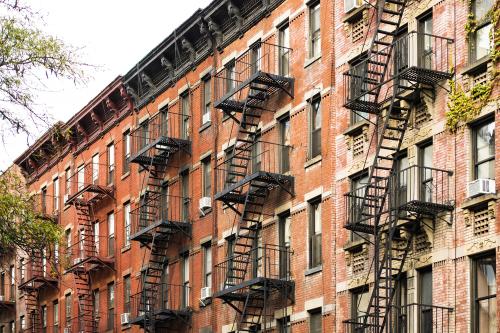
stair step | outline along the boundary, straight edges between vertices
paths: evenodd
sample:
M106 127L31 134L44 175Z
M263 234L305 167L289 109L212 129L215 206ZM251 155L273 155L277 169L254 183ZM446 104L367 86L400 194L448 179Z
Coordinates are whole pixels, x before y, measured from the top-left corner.
M401 15L401 13L396 11L391 10L385 7L383 8L383 12L387 13L387 14L399 16Z
M390 46L391 44L391 43L378 40L373 41L375 42L373 43L378 44L385 46Z
M396 34L396 33L391 31L387 31L382 29L377 29L377 32L383 34L393 36L397 35Z
M389 20L381 19L380 22L386 24L396 26L398 26L398 22L391 21Z

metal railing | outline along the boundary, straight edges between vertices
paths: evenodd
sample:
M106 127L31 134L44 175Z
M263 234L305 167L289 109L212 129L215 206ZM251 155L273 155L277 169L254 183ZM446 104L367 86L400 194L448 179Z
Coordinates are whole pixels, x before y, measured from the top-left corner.
M292 57L292 49L290 48L265 42L259 42L252 46L240 56L234 60L234 66L226 66L215 75L215 101L222 99L226 95L230 95L242 88L241 85L246 83L254 74L260 71L268 74L277 75L285 77L290 77L290 61Z
M130 304L131 316L131 320L148 315L157 314L158 312L165 311L180 311L187 310L190 306L191 287L187 285L181 285L162 283L159 286L154 298L145 292L140 292L131 296Z
M77 167L67 181L69 184L70 193L66 193L64 200L64 205L68 199L79 193L81 199L86 201L92 199L97 193L88 190L91 188L94 190L100 188L106 191L111 191L115 182L114 178L115 172L115 166L109 166L101 163L93 163L92 161ZM109 179L109 174L113 174L113 179Z
M57 279L56 273L53 271L54 267L54 258L51 258L44 259L38 256L34 256L25 261L20 268L20 285L23 286L26 282L31 281L34 279L42 278L50 280L54 280ZM30 287L34 287L32 284Z
M419 166L412 166L395 173L388 178L379 180L374 185L366 185L345 194L345 207L347 224L354 224L370 220L370 216L374 216L378 213L384 213L392 209L399 209L403 211L434 214L439 211L450 209L453 203L450 185L452 173L451 171ZM382 197L387 189L387 199L383 201ZM382 200L385 205L381 208Z
M61 204L62 204L60 195L56 197L53 195L39 193L34 195L30 197L32 207L34 212L39 216L43 218L48 218L53 219L57 217L57 212L61 210Z
M139 204L140 206L130 212L131 220L131 234L133 235L155 224L169 222L173 223L178 222L189 222L190 199L185 197L155 193L153 194L148 193L146 198L141 198Z
M64 250L63 256L60 260L65 269L76 266L85 260L91 258L102 258L114 255L114 237L103 236L87 235L83 234L81 239L79 239L69 247Z
M227 288L252 279L259 278L274 279L276 280L291 281L291 257L292 251L287 247L269 244L253 248L245 254L240 254L231 256L215 266L215 272L217 279L220 283L218 291L222 291Z
M243 144L238 151L236 155L227 156L221 163L216 166L217 170L217 179L216 186L219 193L232 185L231 180L241 178L238 174L243 174L250 175L257 172L263 172L275 174L282 174L289 171L290 162L291 146L264 141L259 140L251 144ZM241 166L235 166L239 156L242 162ZM245 164L247 164L245 169Z
M158 139L165 138L189 140L190 124L190 115L168 111L157 113L147 120L146 120L131 132L131 159L142 153L149 153L144 151L146 147L153 143L157 142Z
M393 332L402 333L448 333L452 331L452 327L450 321L453 310L453 308L440 306L415 303L402 306L392 306L389 323L387 325L391 327ZM381 320L373 316L368 316L365 315L350 319L344 321L345 329L345 333L374 333L380 330L378 326Z
M405 79L405 74L411 68L423 70L428 74L422 74L422 76L429 75L430 72L435 72L451 74L453 43L452 39L419 32L411 32L396 39L392 44L392 48L388 46L382 49L377 53L371 54L369 58L363 60L344 73L344 104L346 105L355 100L372 103L378 103L373 92L383 84L399 76ZM386 65L386 54L390 52L391 60ZM385 73L384 77L380 77L379 73ZM387 93L381 92L381 96L387 95Z

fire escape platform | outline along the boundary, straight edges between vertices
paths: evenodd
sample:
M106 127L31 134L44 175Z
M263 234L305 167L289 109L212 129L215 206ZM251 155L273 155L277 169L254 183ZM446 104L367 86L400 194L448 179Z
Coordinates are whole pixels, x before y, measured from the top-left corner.
M447 204L434 203L423 201L416 200L412 200L400 206L400 210L423 215L427 215L434 216L442 212L453 211L454 207L451 203Z
M53 287L57 287L58 282L57 278L38 276L30 279L20 284L18 287L19 290L27 291L39 289L50 286Z
M160 220L148 226L143 228L139 231L131 235L130 239L133 241L138 241L142 243L150 243L153 239L156 228L160 235L173 234L179 231L183 231L187 232L191 229L191 224L187 222L177 221L164 220Z
M168 161L169 155L173 154L182 149L189 151L191 146L191 141L189 140L165 136L161 136L154 140L139 150L136 154L131 157L130 162L132 163L136 163L143 166L156 165L166 165ZM156 154L149 154L154 148L160 152Z
M67 199L65 203L67 205L76 204L85 205L92 204L101 200L107 197L113 198L114 190L114 186L104 186L92 184L86 184L85 186ZM89 200L85 200L81 198L84 193L92 193L94 194Z
M218 200L230 202L240 203L244 203L244 196L236 192L237 189L242 187L251 182L253 183L252 186L257 187L261 186L261 187L270 189L274 188L278 186L285 186L293 188L294 178L293 176L281 174L262 171L258 171L249 175L237 182L229 186L222 191L218 193L214 196L214 200Z
M181 320L186 321L190 318L192 314L192 310L188 307L181 309L177 310L167 309L160 309L154 312L155 320L155 326L159 326L168 322L173 322L177 320ZM145 318L144 314L130 319L129 323L132 325L137 325L144 328Z
M0 309L5 309L5 311L14 311L15 309L16 302L12 300L1 300L0 303Z
M65 270L65 273L81 272L90 271L97 269L101 267L107 267L113 269L115 260L112 258L96 256L90 256L87 258L83 259L76 264L71 265L68 269ZM91 266L87 268L85 265L87 264Z
M222 299L226 301L242 301L244 302L249 292L263 291L270 291L274 289L279 290L284 290L286 289L293 290L295 285L293 281L289 280L272 278L260 277L257 277L250 279L236 285L229 285L225 288L214 293L213 297Z
M435 70L427 69L423 67L416 66L412 66L400 72L398 76L401 80L402 79L423 84L427 84L432 85L436 84L441 81L449 79L454 75L450 72L444 72Z
M248 87L252 84L256 84L260 85L260 92L256 92L257 97L260 94L269 96L279 91L284 91L291 96L293 96L294 79L289 77L269 73L259 70L252 74L245 80L239 83L232 89L214 103L215 108L221 109L225 112L242 112L245 107L245 102L236 100L233 97L242 90ZM247 102L246 106L252 108L261 108L260 104L260 100L257 98Z

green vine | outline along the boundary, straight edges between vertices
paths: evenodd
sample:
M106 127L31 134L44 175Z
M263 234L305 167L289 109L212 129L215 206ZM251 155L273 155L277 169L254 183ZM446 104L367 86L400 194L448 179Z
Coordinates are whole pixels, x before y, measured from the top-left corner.
M500 35L494 33L498 25L500 14L500 2L497 0L487 15L491 21L492 27L490 34L490 39L493 45L489 56L490 60L493 64L491 72L489 74L489 79L484 83L478 84L472 87L468 93L464 91L463 86L459 84L454 80L449 80L450 92L448 98L448 110L446 114L446 127L453 133L457 131L461 124L469 122L479 115L483 107L487 105L496 86L498 73L496 69L496 65L500 59ZM467 39L476 32L478 23L472 11L472 2L469 1L469 13L465 29Z

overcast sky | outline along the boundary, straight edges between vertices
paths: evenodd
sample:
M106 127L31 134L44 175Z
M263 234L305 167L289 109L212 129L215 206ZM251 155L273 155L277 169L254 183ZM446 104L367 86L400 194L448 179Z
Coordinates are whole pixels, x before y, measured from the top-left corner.
M84 1L50 0L39 1L33 0L25 0L43 15L43 30L58 37L71 45L82 48L82 57L85 62L101 67L90 73L92 77L86 86L76 87L70 83L51 80L48 85L48 91L39 93L37 102L52 115L55 120L66 121L84 106L118 75L123 75L193 13L196 9L205 7L211 0L184 0L180 1L166 0L161 1L147 0L140 1L124 0L90 0ZM26 137L9 138L3 153L0 156L0 169L4 170L27 148ZM36 136L43 134L41 130Z

